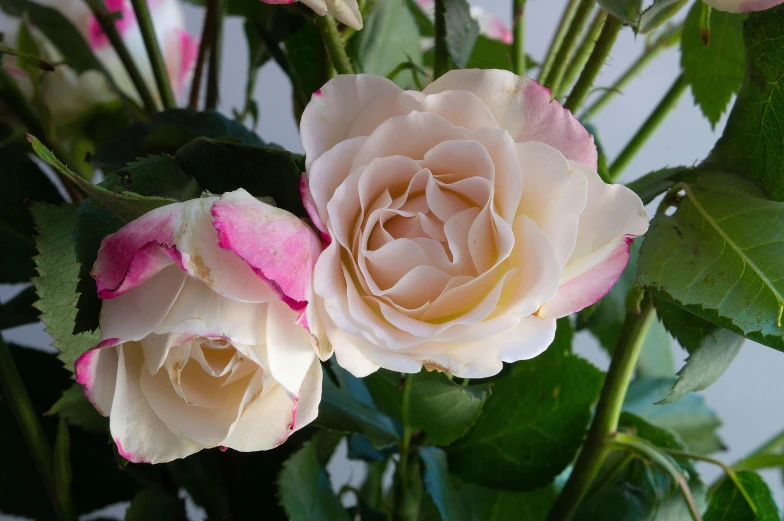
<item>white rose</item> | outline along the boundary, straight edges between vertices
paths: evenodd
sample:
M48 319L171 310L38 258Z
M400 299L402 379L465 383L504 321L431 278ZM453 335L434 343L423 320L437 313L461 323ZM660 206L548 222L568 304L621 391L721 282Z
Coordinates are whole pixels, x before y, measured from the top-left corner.
M361 14L357 0L299 0L321 16L330 15L334 17L342 23L357 30L362 29L363 23ZM268 4L293 4L298 0L260 0Z
M314 280L315 306L324 319L325 333L334 348L338 363L360 378L381 367L402 372L416 372L423 366L465 377L486 377L501 371L502 363L535 357L547 348L554 336L556 320L598 301L616 282L628 260L630 239L647 231L647 217L639 197L623 186L605 184L596 173L597 153L592 136L536 82L501 70L459 70L450 72L420 92L403 91L385 78L363 75L337 76L316 93L304 112L300 127L306 153L310 193L304 202L317 226L333 239L316 264Z
M322 245L305 222L284 211L259 202L242 189L231 193L165 206L148 213L103 240L93 272L103 304L100 320L101 343L76 361L77 381L84 386L85 394L101 413L110 417L111 433L122 456L134 462L164 462L187 456L203 448L222 446L241 451L267 450L284 442L291 433L315 419L321 394L322 370L307 329L306 309L313 267Z
M41 94L54 120L61 124L68 123L88 112L96 105L116 99L116 95L101 72L91 70L81 74L66 66L57 66L55 71L43 74L41 82ZM198 41L185 30L182 8L179 0L147 0L153 21L175 95L182 98L191 78L198 49ZM98 59L106 68L122 92L137 102L141 100L117 54L84 0L39 0L38 3L57 9L80 31ZM156 99L160 99L147 53L130 0L104 0L109 11L120 14L121 18L116 22L117 28L151 92ZM12 57L3 57L3 65L10 70L26 93L32 98L32 84ZM36 30L35 35L42 50L42 57L53 63L62 62L62 56L54 46L46 40L41 32ZM19 23L16 19L6 30L9 34L7 41L14 46Z
M705 4L719 10L734 13L740 13L758 11L769 9L784 2L784 0L704 0Z

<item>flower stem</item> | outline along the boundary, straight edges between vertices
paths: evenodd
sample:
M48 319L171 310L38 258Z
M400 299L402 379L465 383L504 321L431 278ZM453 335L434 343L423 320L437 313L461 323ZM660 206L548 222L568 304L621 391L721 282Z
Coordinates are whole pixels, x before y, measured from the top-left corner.
M16 419L52 503L58 520L63 521L76 521L76 516L70 494L58 493L53 474L53 459L52 452L45 434L25 388L18 370L8 347L0 336L0 382L3 392L3 397L11 409Z
M580 0L573 18L562 40L551 69L547 75L542 74L540 77L540 83L554 91L558 88L575 51L579 42L579 39L584 32L589 20L595 5L595 0Z
M670 112L674 109L681 97L688 87L688 83L682 73L675 81L658 105L614 161L609 168L610 176L610 180L616 180L629 164L643 146L656 130Z
M513 72L521 76L525 75L527 71L527 62L525 50L525 21L524 12L526 0L514 0L512 17L513 23L513 37L512 52Z
M539 79L539 83L543 84L544 80L548 77L555 62L556 57L561 47L570 27L572 21L582 0L570 0L563 14L556 32L551 42L540 72Z
M170 82L167 69L161 51L147 3L147 0L131 0L134 11L147 52L164 108L169 109L176 107L175 99Z
M608 15L607 19L591 54L575 86L569 95L564 107L574 113L580 107L592 88L593 84L601 69L604 65L617 38L624 23L618 18L612 15Z
M150 112L154 112L158 110L158 105L151 93L117 28L112 15L101 0L85 0L99 24L109 40L126 70L130 79L138 93L145 108Z
M566 484L557 499L548 517L548 521L566 521L572 518L598 472L609 450L606 440L608 436L616 432L624 399L647 332L655 316L655 312L650 297L645 297L638 311L631 310L627 313L596 408L596 412L582 449Z
M209 65L207 81L207 88L205 106L205 110L216 110L219 98L220 69L221 65L222 49L222 32L227 0L214 0L215 4L210 31L210 38Z
M345 49L344 43L335 20L332 16L328 15L316 17L316 22L320 31L322 39L328 55L334 67L338 74L354 74L354 69L348 56Z
M573 84L577 76L583 69L595 46L607 19L608 13L602 9L598 11L582 42L576 52L563 78L557 86L554 86L553 95L558 98L563 95L565 90Z
M196 110L198 107L199 96L201 89L201 84L203 77L205 61L210 47L211 31L213 27L213 20L217 5L217 0L207 0L205 7L205 14L203 22L200 41L189 97L189 108Z
M412 433L413 431L409 422L409 405L411 388L413 381L411 375L406 375L402 395L402 419L404 431L402 439L400 443L400 458L396 470L396 474L394 493L394 504L393 521L403 521L407 519L406 510L407 500L406 502L405 497L408 492L408 461L410 457L410 450Z
M445 17L446 11L445 0L435 0L435 16L434 18L435 32L434 64L433 69L433 79L436 80L447 72L450 68L448 51L446 41L446 22Z
M647 47L637 59L621 76L613 85L605 90L602 95L581 114L580 119L590 120L600 111L617 95L622 92L626 85L640 73L653 59L659 55L661 51L674 45L680 40L680 26L675 32L661 37Z

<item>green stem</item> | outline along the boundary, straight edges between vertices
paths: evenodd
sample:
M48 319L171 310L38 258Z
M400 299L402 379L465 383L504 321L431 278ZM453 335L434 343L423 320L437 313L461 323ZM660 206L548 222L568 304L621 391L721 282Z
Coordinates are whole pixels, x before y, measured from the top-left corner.
M611 180L616 180L647 141L653 134L671 111L675 108L679 100L688 87L688 83L682 73L675 81L663 98L648 118L622 151L609 168L610 176Z
M590 120L624 89L628 83L638 75L653 59L659 55L661 51L674 45L680 40L680 27L673 34L669 34L658 39L644 50L634 63L630 66L612 86L604 90L603 94L581 114L580 119Z
M551 42L539 75L539 83L543 83L543 80L548 77L555 62L556 57L568 32L572 21L580 4L581 0L570 0L565 10L559 23L558 28Z
M526 0L513 0L513 39L512 50L513 72L521 76L525 75L527 71L527 63L525 49L525 21L524 12Z
M131 0L134 11L147 52L164 108L169 109L176 107L175 97L172 90L165 62L163 58L147 3L147 0Z
M568 480L549 514L548 521L566 521L572 518L598 472L609 449L605 439L617 431L618 423L626 393L647 332L655 316L652 300L648 297L643 300L638 312L631 311L627 313L596 408L596 412L582 449Z
M446 27L445 12L446 14L445 0L435 0L435 15L434 19L435 41L434 55L433 80L437 79L446 73L450 69L449 56L446 41Z
M219 99L220 72L222 52L222 33L227 0L216 0L214 10L210 32L210 38L209 64L205 105L205 110L216 110Z
M593 84L601 69L604 65L617 38L624 23L615 16L609 15L602 30L591 54L576 84L570 94L564 106L573 113L580 107L592 88Z
M58 493L53 474L53 457L51 448L31 402L11 353L4 341L0 337L0 382L5 400L11 409L16 419L54 508L58 521L76 521L76 517L71 500L70 495Z
M551 69L547 75L542 74L540 78L540 83L554 91L558 88L565 73L566 69L571 61L580 39L588 24L595 5L595 0L581 0L566 33L563 38Z
M343 40L337 26L335 19L329 15L316 17L316 22L320 31L322 39L328 55L338 74L354 74L354 69L346 52Z
M552 94L556 97L562 96L569 87L572 86L578 74L584 69L585 65L593 50L604 26L608 15L603 9L598 11L581 44L574 56L562 80L555 88Z
M84 167L75 161L67 151L61 148L52 137L23 93L19 88L16 82L6 70L0 66L0 97L30 133L35 135L62 160L67 163L82 177L86 178ZM63 185L73 201L84 201L84 196L68 178L60 176Z
M408 461L410 454L411 439L413 430L410 425L409 418L409 407L411 387L413 382L411 375L406 375L402 395L402 404L401 409L403 426L404 430L402 439L400 443L400 458L396 470L397 475L395 480L393 521L403 521L407 517L404 512L404 506L406 505L405 496L408 490Z
M685 477L671 461L655 447L650 444L645 440L639 438L625 433L616 433L612 438L610 442L611 448L630 450L639 454L652 462L668 474L678 485L689 510L691 516L694 521L703 521L687 481ZM667 450L668 453L685 457L691 457L690 454Z
M201 91L201 86L206 58L210 47L211 31L213 27L213 20L215 11L217 7L217 0L207 0L205 7L205 14L203 22L200 41L189 97L189 108L196 110L198 107L199 96Z
M85 0L90 9L115 50L119 58L126 70L130 79L138 93L145 108L150 112L154 112L158 110L158 106L147 85L143 78L137 65L130 53L116 26L112 13L109 12L102 0Z

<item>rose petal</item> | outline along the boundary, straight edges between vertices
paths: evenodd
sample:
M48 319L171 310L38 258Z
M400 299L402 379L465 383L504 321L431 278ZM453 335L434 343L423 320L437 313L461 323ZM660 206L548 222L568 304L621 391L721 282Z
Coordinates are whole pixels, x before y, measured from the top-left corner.
M116 385L118 361L117 350L113 347L118 343L118 339L111 339L107 342L103 342L80 357L75 364L75 373L77 382L83 386L83 391L86 397L103 416L108 416L111 410Z
M237 451L248 452L271 449L285 442L292 431L297 407L297 400L292 400L281 386L273 383L263 396L252 402L242 414L230 433L222 444Z
M310 343L310 338L306 330L296 323L297 314L289 309L281 302L273 302L268 305L266 325L266 352L268 368L271 375L287 392L291 396L296 396L311 365L316 358L316 354Z

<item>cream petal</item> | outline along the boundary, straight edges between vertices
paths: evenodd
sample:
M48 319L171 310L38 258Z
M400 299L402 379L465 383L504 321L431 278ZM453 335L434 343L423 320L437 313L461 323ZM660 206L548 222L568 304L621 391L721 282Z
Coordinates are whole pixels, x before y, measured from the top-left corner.
M135 463L162 463L185 457L198 451L202 448L174 434L155 413L141 390L140 381L142 371L146 372L141 347L137 344L125 344L117 348L119 360L117 374L117 382L110 417L110 430L121 456Z
M340 142L312 163L308 171L308 184L313 201L321 220L325 224L329 222L327 210L327 205L337 189L348 177L352 170L351 165L356 152L365 141L367 137L359 137Z
M361 30L363 27L362 19L357 0L326 0L328 10L329 14L333 16L342 23L356 30Z
M444 189L432 175L428 180L426 192L428 206L433 214L442 221L446 222L453 216L471 207L456 194L449 190Z
M452 277L434 267L426 265L422 265L414 268L403 276L395 285L380 294L389 298L391 302L403 308L414 310L436 299L443 291L446 285Z
M310 342L310 338L306 330L296 323L297 314L279 302L269 303L267 314L266 329L266 350L268 369L271 375L287 392L291 396L296 396L310 367L316 359L316 354Z
M176 334L157 334L151 333L139 341L143 351L147 370L154 376L164 364L171 348L177 346L190 342L192 335Z
M111 410L117 379L118 361L117 346L104 347L100 345L89 351L80 357L75 364L76 381L83 386L83 392L87 398L103 416L108 416Z
M297 402L290 397L281 386L276 384L272 381L268 389L265 389L263 396L251 402L249 406L244 411L230 433L221 445L243 452L248 452L271 449L285 442L293 429Z
M429 94L421 103L421 111L437 114L448 120L455 125L471 130L476 130L488 127L498 127L495 117L484 102L471 92L461 89L454 89L433 94Z
M299 390L299 399L297 403L296 414L294 421L294 431L298 430L306 426L316 419L318 415L319 405L321 400L323 371L320 363L317 358L311 365L303 381Z
M480 143L487 151L493 161L495 174L493 182L494 186L494 194L495 210L507 223L512 223L517 210L524 187L521 168L516 152L516 145L505 130L494 128L485 128L472 133L469 137Z
M368 136L381 124L392 117L405 115L417 110L421 111L421 103L417 100L408 92L398 91L381 96L373 103L366 105L358 115L347 135L348 138L353 138L361 136Z

